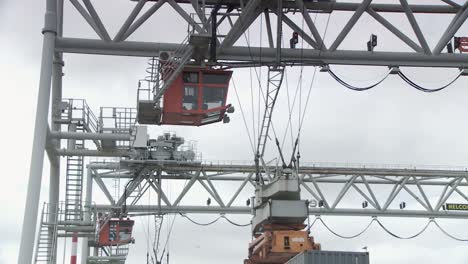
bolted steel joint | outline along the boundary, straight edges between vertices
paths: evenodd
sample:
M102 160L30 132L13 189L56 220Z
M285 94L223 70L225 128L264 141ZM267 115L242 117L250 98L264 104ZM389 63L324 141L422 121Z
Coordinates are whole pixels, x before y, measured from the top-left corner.
M42 34L47 33L52 33L56 35L57 35L57 17L55 12L53 12L47 11L45 15L44 22L44 27L42 30Z

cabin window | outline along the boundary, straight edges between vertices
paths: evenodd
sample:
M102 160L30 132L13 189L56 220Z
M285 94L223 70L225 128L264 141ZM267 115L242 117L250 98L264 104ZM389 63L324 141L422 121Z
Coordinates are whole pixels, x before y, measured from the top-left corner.
M112 242L117 240L117 223L115 222L110 222L109 229L109 241Z
M183 82L186 83L198 83L198 73L196 72L184 72L183 75Z
M230 75L224 74L210 74L206 73L204 74L203 75L203 83L206 84L223 84L223 85L227 84L230 78Z
M129 229L125 228L119 231L119 240L127 240L131 239L131 231Z
M196 110L198 107L198 103L197 105L198 99L197 87L193 86L185 86L184 89L184 94L183 99L182 106L184 110Z
M203 90L203 110L212 109L220 107L224 105L225 91L227 90L224 88L220 88L204 87Z

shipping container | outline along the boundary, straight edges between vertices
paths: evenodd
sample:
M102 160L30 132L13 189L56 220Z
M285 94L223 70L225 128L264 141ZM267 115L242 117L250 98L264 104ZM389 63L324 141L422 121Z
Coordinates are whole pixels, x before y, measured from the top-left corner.
M287 262L286 264L369 264L369 252L354 252L332 251L325 251L313 250L311 251L306 251L297 255Z

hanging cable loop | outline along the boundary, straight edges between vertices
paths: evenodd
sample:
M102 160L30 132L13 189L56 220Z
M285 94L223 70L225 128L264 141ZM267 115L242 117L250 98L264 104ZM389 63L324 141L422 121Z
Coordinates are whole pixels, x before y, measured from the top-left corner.
M249 226L252 224L250 223L244 224L240 224L236 223L228 218L224 215L220 216L225 219L225 220L231 224L239 227L244 227Z
M345 239L352 239L360 236L366 232L370 227L375 220L376 222L376 219L374 217L367 226L360 232L355 235L349 236L341 235L332 230L320 217L317 217L316 220L320 221L328 231L329 231L336 236ZM377 221L378 223L378 220Z
M190 218L190 217L185 214L179 213L181 216L187 219L191 222L197 225L204 226L208 226L215 223L220 219L221 219L221 216L220 216L217 218L207 223L201 223L194 220Z
M457 241L464 242L468 242L468 239L461 239L454 236L450 234L445 230L434 220L432 220L436 226L440 229L441 232L450 238Z
M381 83L391 74L392 70L393 69L389 69L389 70L381 80L380 80L376 83L369 86L363 87L357 87L347 83L338 76L329 68L328 68L327 72L339 83L345 87L351 90L356 91L365 91L370 89L373 88Z
M405 237L399 236L392 232L388 229L377 219L375 219L375 220L379 225L382 229L392 236L399 239L406 240L412 239L417 237L424 233L429 226L432 221L433 223L433 220L431 219L429 220L423 229L414 235L407 237Z
M194 220L185 214L181 213L179 213L181 216L187 219L191 222L197 225L202 226L208 226L213 224L217 222L222 218L224 219L231 224L235 226L242 227L250 226L252 224L250 223L244 224L240 224L233 221L228 218L224 215L221 215L219 216L215 219L207 223L201 223L197 221Z
M452 80L447 84L441 87L432 89L422 87L411 80L400 70L399 72L398 70L398 76L404 80L407 83L416 89L420 91L428 93L437 92L442 90L446 88L452 84L462 75L464 71L462 70L455 76L453 80Z

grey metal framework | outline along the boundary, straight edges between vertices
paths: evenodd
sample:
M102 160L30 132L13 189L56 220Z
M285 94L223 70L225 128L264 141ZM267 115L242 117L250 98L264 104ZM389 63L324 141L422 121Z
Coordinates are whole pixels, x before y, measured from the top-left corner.
M162 0L158 1L138 0L115 36L110 36L99 15L90 0L70 0L70 2L96 34L96 38L88 39L73 37L73 31L63 35L63 12L64 0L45 0L46 7L40 78L30 170L18 263L24 264L33 262L34 243L42 177L44 153L47 152L50 164L49 205L43 215L50 226L40 231L40 239L44 240L43 244L54 244L57 236L56 228L58 224L60 183L60 156L129 156L129 145L109 150L102 143L128 142L133 138L130 132L123 130L117 133L104 133L84 106L82 119L87 121L90 129L82 132L66 131L71 121L63 122L64 101L62 97L63 56L68 53L128 56L159 57L159 51L178 51L183 53L186 43L175 43L132 41L126 40L151 17L157 16L162 5L169 5L190 25L195 33L212 35L213 21L229 30L213 39L215 59L206 63L224 66L241 66L286 64L320 65L333 64L468 68L468 54L443 54L443 49L465 22L468 16L468 2L460 5L448 0L442 0L433 5L421 4L413 5L404 0L400 0L400 4L378 4L368 0L357 3L349 3L338 1L315 1L221 0ZM456 193L468 200L461 188L467 185L466 170L421 170L353 168L305 167L300 170L301 186L317 200L323 202L324 208L310 208L310 214L406 216L468 218L467 214L440 210L442 205ZM196 168L178 175L160 175L162 180L176 180L186 178L193 182L203 182L220 206L185 205L176 206L183 197L183 193L174 202L164 199L163 192L159 189L160 196L164 203L158 208L163 212L248 213L250 208L232 206L235 196L228 202L222 201L209 181L240 181L244 187L249 183L256 166L239 166L220 164ZM406 52L390 52L342 49L340 45L365 11L412 49ZM327 45L324 34L319 32L310 13L332 13L336 11L351 12L351 17L337 37ZM435 46L431 48L415 17L418 13L455 16ZM265 36L268 40L269 47L244 46L237 43L242 35L260 15L265 16ZM283 24L297 32L310 46L303 49L292 49L278 45ZM391 203L404 189L422 206L421 210L394 210L389 208ZM409 21L418 40L412 40L381 15L387 12L398 14ZM353 188L375 209L356 209L341 207L343 196ZM80 148L62 148L61 139L93 141L96 149ZM442 187L443 193L436 203L430 202L422 187L427 185ZM345 184L337 198L331 201L321 183L334 184ZM380 185L392 185L394 189L386 200L379 200L373 188ZM275 37L269 18L275 13L283 23L277 28ZM159 186L150 178L129 173L128 177L140 177L157 191ZM100 173L97 167L90 170L97 184L106 193L104 186L99 181ZM293 21L292 16L303 17L307 26L304 30ZM106 205L96 205L96 209L110 209L123 201L117 201ZM140 211L138 205L128 205L130 211ZM84 213L84 221L91 221L91 213ZM93 186L79 189L90 194ZM92 195L87 195L84 204L90 204ZM202 23L196 22L190 13L195 13ZM55 245L46 253L54 255L56 250ZM167 170L167 165L160 168L160 172ZM50 264L54 258L45 257ZM144 5L151 6L142 12ZM235 174L230 176L221 175L225 173ZM410 188L416 186L418 193ZM83 254L88 254L86 247ZM52 122L48 125L49 116Z
M468 213L442 210L444 204L448 201L459 198L467 202L468 172L465 168L416 168L412 167L380 166L340 164L310 164L299 168L299 182L303 193L312 200L323 203L322 207L310 207L308 212L312 215L384 216L395 217L439 218L468 218ZM238 205L245 202L246 197L238 196L248 185L255 186L255 177L256 167L252 164L206 162L200 165L181 164L156 161L126 161L122 162L91 163L88 167L88 172L108 199L108 204L95 204L97 211L103 210L120 209L126 201L126 209L131 213L157 214L162 213L205 213L228 214L251 214L251 207ZM180 203L196 182L200 184L206 192L203 196L211 197L216 204L208 206L192 202L182 204ZM118 200L114 199L105 185L103 179L114 178L133 180L127 189L127 196L122 195ZM178 194L172 193L173 199L169 199L159 184L159 180L167 184L172 181L181 181L186 182ZM213 182L230 182L232 186L236 186L235 190L228 200L223 200ZM157 205L138 205L139 200L147 191L154 191L161 199L162 203ZM415 204L414 209L406 210L395 208L402 200L409 204ZM344 197L353 192L356 196L352 196L352 201L344 201ZM382 186L392 190L382 196ZM367 201L369 208L361 208L362 201ZM271 166L267 170L274 171L277 167ZM335 190L340 190L338 194L334 194ZM264 180L269 181L266 174Z

